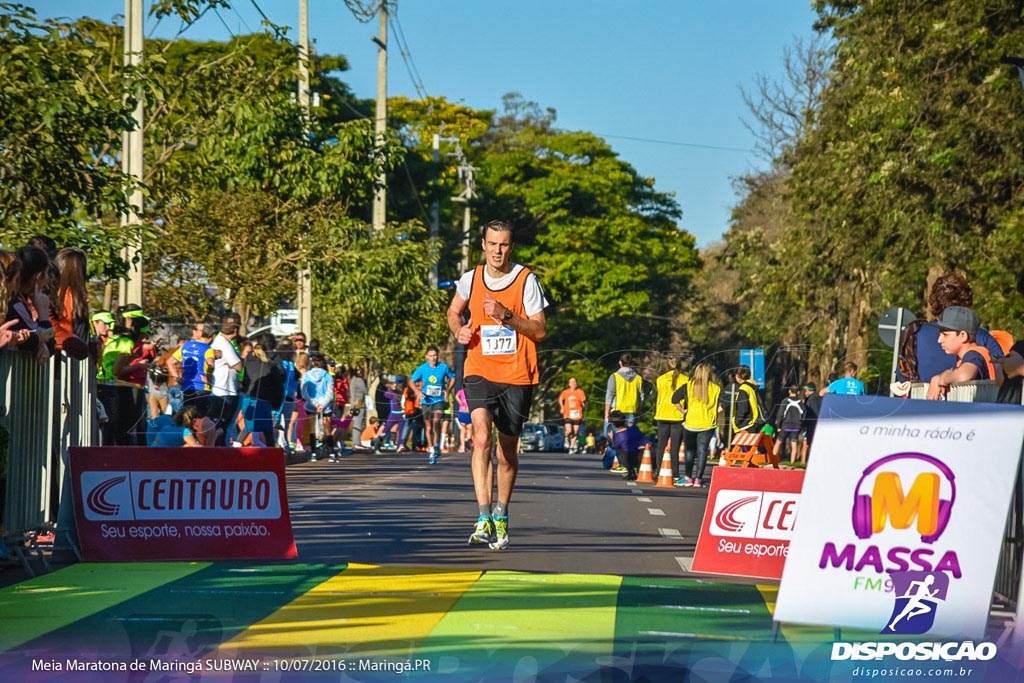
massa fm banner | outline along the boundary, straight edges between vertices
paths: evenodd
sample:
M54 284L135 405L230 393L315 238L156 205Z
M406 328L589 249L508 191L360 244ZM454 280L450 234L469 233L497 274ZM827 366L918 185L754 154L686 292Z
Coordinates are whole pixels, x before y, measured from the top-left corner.
M885 635L923 635L980 638L985 630L1004 531L1024 435L1024 410L1021 406L828 395L823 406L800 499L800 506L782 578L775 617L776 621L868 629Z
M278 449L188 448L70 448L70 461L78 535L84 559L91 561L248 559L289 559L297 556L288 509L283 453Z

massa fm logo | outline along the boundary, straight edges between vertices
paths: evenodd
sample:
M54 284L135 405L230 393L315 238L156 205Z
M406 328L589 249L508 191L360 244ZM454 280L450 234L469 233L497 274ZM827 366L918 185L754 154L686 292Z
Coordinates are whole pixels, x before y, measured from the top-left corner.
M916 521L916 530L924 543L932 544L941 536L947 527L956 497L955 477L949 467L934 457L925 454L908 452L890 455L877 460L865 469L855 488L852 515L852 525L858 539L866 539L885 530L887 525L894 529L909 529ZM949 493L948 498L942 498L943 478ZM872 478L869 494L865 485ZM909 488L904 487L904 481L910 482Z

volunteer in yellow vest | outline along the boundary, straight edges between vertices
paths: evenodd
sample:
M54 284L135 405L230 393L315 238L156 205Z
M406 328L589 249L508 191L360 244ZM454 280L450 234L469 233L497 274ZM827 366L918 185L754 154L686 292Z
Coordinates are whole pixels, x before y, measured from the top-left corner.
M1002 366L993 366L989 351L976 343L976 335L980 324L978 316L970 308L959 306L952 306L944 309L936 325L940 330L938 343L946 354L957 356L956 367L942 372L931 378L926 394L927 399L940 399L949 389L951 384L976 380L996 380L998 384L1002 383Z
M484 263L461 276L447 314L448 325L458 343L467 345L463 385L473 427L472 471L479 513L469 544L487 544L493 551L508 548L508 509L518 471L517 447L520 433L529 413L534 390L539 381L536 346L546 335L545 309L548 304L538 279L530 270L509 260L515 245L513 227L508 223L497 219L481 227ZM495 476L491 461L492 425L498 429L497 460L497 501L492 510L492 489Z
M626 420L627 425L635 423L636 414L643 399L642 386L642 379L632 367L633 360L631 354L627 352L620 357L618 370L610 375L606 387L604 424L603 433L607 436L609 429L609 415L612 410L617 410L621 412Z
M683 414L673 401L673 397L677 390L688 381L687 375L682 372L685 360L681 357L671 358L672 367L655 380L655 413L654 417L657 427L657 442L654 454L654 467L658 467L667 447L670 455L673 482L680 480L679 455L683 432Z
M586 393L578 387L576 378L569 378L568 388L562 391L559 397L559 402L565 426L565 441L570 456L579 452L578 440L580 427L583 423L586 400Z
M711 380L713 371L709 363L701 363L696 368L690 381L682 385L672 397L673 401L684 415L685 469L684 476L675 482L675 486L700 487L706 486L704 474L711 440L717 426L718 413L723 410L719 403L721 387Z
M729 408L729 413L731 417L733 435L741 431L758 432L758 419L761 414L762 408L759 404L756 386L751 379L751 371L748 366L739 365L734 376L737 388L732 395L732 403Z

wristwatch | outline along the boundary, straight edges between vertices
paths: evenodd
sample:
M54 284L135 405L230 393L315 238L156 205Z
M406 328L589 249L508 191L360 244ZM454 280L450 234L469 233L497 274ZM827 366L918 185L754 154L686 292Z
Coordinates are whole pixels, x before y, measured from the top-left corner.
M508 308L504 313L502 318L504 322L508 322L512 319L513 315L513 313Z

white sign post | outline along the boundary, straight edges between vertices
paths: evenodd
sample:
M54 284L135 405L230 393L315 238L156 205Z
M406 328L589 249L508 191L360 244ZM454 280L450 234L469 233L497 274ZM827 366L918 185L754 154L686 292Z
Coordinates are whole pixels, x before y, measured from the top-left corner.
M1024 435L1024 408L1019 406L828 395L824 400L801 496L800 508L784 569L775 616L776 621L839 627L861 628L887 634L982 638L986 624L1001 544Z

